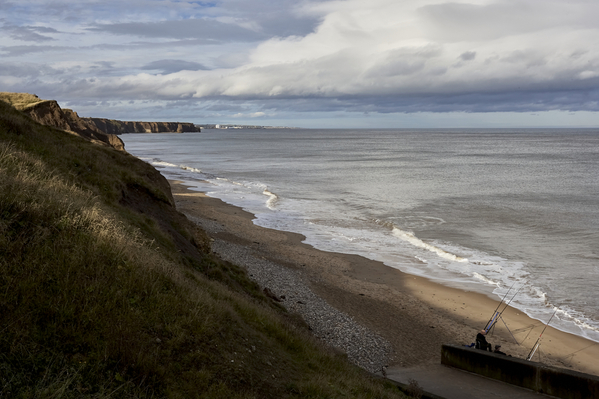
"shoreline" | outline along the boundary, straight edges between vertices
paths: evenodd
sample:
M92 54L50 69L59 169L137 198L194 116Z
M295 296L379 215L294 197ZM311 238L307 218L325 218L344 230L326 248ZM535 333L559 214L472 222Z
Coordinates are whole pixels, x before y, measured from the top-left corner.
M488 319L499 303L483 294L445 286L420 277L407 274L378 262L355 255L320 251L302 242L305 238L300 234L264 228L252 223L255 215L198 191L193 191L179 181L169 181L178 210L203 227L214 240L243 248L256 259L263 259L279 266L279 270L288 270L300 275L311 291L331 306L348 315L354 321L390 343L392 349L386 360L389 367L419 367L440 362L440 344L449 343L467 346L474 341L477 331L484 327ZM532 360L549 365L599 375L599 343L548 326L543 335L542 344ZM509 306L503 314L503 318L488 335L488 340L492 345L500 344L504 353L525 359L546 325ZM290 295L285 292L273 292L277 297ZM283 305L294 311L287 302ZM352 357L347 348L339 348L345 351Z

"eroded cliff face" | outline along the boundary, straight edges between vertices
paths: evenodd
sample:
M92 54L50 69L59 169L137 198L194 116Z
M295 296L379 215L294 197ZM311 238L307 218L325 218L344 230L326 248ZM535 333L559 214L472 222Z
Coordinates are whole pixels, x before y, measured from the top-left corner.
M62 109L56 101L52 100L41 100L37 96L23 93L1 93L0 99L9 103L22 112L23 112L39 123L61 129L73 133L93 142L104 145L110 146L120 151L124 151L124 144L121 139L114 135L105 133L86 121L79 117L76 112L69 109Z
M192 123L170 122L149 122L127 121L123 121L100 118L81 118L87 123L94 126L101 131L107 134L113 134L117 135L125 133L173 133L196 132L200 130Z
M33 94L0 92L0 101L5 101L26 114L39 123L55 127L78 135L93 142L110 146L124 152L124 142L117 136L124 133L174 133L197 132L200 130L192 123L170 122L149 122L123 121L100 118L81 118L75 111L68 109L62 109L55 100L43 100Z

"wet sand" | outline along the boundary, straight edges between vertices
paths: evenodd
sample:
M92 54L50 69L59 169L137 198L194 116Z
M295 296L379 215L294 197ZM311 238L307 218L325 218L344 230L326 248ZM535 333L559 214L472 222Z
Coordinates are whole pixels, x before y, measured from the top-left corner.
M248 247L256 255L301 273L309 283L311 290L332 306L349 315L360 324L380 335L391 343L393 351L389 366L400 367L413 367L440 362L440 348L443 343L466 345L474 342L477 331L483 328L500 302L479 293L444 286L423 278L406 274L383 264L360 256L321 251L303 243L304 237L298 234L259 227L252 223L254 215L199 192L190 190L179 182L171 182L172 191L179 210L188 216L218 224L218 231L208 232L213 238ZM543 333L542 342L533 359L548 365L599 375L599 343L549 327ZM514 308L508 307L487 339L492 345L501 344L501 350L514 357L525 358L543 331L544 323L532 319Z

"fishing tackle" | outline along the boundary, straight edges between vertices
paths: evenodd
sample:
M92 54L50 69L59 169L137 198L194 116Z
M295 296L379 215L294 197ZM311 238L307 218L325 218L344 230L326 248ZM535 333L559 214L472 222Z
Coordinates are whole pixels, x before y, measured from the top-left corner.
M526 359L526 360L530 361L534 355L540 344L541 339L544 332L547 327L556 313L558 309L556 307L556 309L551 317L545 326L536 342Z
M484 329L486 333L487 332L494 326L498 319L507 308L508 306L515 297L520 291L523 287L524 285L520 287L520 288L511 298L505 305L503 309L500 312L498 311L505 299L516 283L515 281L514 283L506 293L498 305L493 314L493 315L487 323Z

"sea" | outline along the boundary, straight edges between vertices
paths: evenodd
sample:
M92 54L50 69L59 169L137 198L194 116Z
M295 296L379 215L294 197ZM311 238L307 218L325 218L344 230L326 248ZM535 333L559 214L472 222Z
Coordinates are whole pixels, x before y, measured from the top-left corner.
M303 234L307 243L321 250L361 255L413 275L425 277L443 285L479 292L507 303L534 318L553 327L599 342L599 129L376 129L206 129L199 133L169 134L126 134L121 136L128 152L153 165L168 179L181 180L194 189L249 211L256 216L254 223L264 227Z

